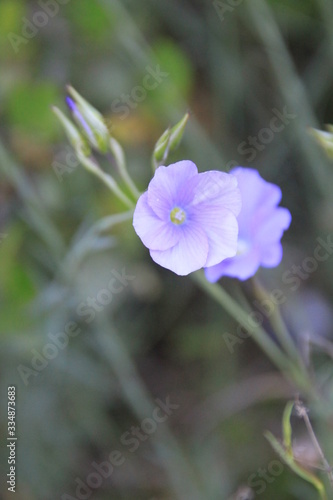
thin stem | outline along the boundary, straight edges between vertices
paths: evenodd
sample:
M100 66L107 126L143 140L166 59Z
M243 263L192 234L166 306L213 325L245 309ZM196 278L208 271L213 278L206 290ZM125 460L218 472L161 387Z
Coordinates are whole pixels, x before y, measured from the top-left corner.
M271 313L267 315L277 337L285 351L289 356L292 359L297 363L299 367L303 372L307 373L302 357L300 355L299 351L294 343L281 315L279 308L277 304L273 304ZM256 277L253 277L252 280L254 292L259 301L268 300L272 303L271 299L269 299L268 294L264 287L261 285Z
M134 204L123 192L118 185L110 175L106 173L90 158L80 154L78 154L78 158L85 168L92 173L97 177L125 204L130 208L133 208Z
M213 298L240 324L249 332L257 343L279 370L297 387L302 390L315 401L318 400L318 395L312 385L306 372L300 370L299 366L287 357L270 337L268 333L259 325L252 325L251 320L250 313L245 312L243 308L239 306L235 300L227 294L225 290L216 283L210 283L205 277L202 270L192 274L193 278L200 287Z
M90 229L89 233L94 234L108 231L113 228L116 224L120 224L132 218L133 216L133 209L118 214L114 214L104 217L95 223Z
M317 452L321 459L324 469L327 474L332 488L333 488L333 472L332 468L326 458L317 438L314 431L310 420L308 414L307 410L301 401L297 398L296 405L296 409L298 414L304 421L308 431L309 435L314 446Z
M74 242L70 250L67 254L64 262L62 266L60 275L66 277L67 281L69 276L75 276L86 254L91 250L91 246L98 237L100 233L106 232L112 229L116 224L120 224L131 219L133 216L133 209L124 212L107 216L98 221L76 242Z
M111 151L115 159L121 176L125 183L128 187L136 200L138 199L141 193L137 188L129 174L127 170L125 156L122 148L120 144L112 136L109 143Z
M253 326L249 320L249 316L227 293L227 292L216 283L210 283L205 277L202 271L198 271L192 275L193 278L198 285L221 305L225 308L225 310L241 324L245 328L249 331L255 340L261 347L267 355L282 372L290 371L290 364L287 358L274 342L270 338L265 330L259 326Z

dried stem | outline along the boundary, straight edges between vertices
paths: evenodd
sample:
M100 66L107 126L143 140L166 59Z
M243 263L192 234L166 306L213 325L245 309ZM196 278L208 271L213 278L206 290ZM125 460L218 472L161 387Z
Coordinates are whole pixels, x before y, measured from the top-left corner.
M316 436L309 418L307 409L301 401L300 401L298 397L295 403L295 407L299 417L303 418L312 442L321 459L324 469L327 474L332 488L333 488L333 470L326 458L322 449Z

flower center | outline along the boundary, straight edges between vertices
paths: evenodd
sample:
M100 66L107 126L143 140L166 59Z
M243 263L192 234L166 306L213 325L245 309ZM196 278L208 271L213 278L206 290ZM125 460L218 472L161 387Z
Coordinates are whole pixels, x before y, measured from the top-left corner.
M170 218L171 222L177 225L183 224L184 223L186 218L186 214L184 210L178 207L175 207L170 213Z

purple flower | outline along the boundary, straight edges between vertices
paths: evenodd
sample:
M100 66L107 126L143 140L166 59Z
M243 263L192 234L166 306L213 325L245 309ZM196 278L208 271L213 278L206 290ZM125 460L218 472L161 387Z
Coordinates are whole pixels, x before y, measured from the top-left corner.
M145 246L149 248L151 257L155 262L179 275L186 275L205 266L212 266L236 254L237 246L238 225L236 216L240 213L241 203L240 193L237 187L237 179L232 175L216 171L211 171L199 174L196 166L192 161L184 160L168 166L162 166L158 168L145 193L139 199L134 214L133 224L136 232Z
M283 251L280 241L284 231L289 227L291 220L291 214L287 209L278 207L282 195L279 187L262 179L257 171L247 168L238 167L229 172L237 178L242 198L242 208L238 217L239 231L237 255L205 269L206 278L213 283L223 276L237 277L241 280L245 280L254 275L260 266L267 267L275 267L281 262Z

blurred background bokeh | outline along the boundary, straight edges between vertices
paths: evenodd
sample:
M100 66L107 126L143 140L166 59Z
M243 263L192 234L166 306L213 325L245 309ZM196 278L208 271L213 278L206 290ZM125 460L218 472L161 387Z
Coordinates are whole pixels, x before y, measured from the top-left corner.
M70 83L104 115L112 132L125 148L130 172L142 191L151 178L150 156L154 144L164 130L190 110L191 116L182 144L168 161L190 158L202 170L228 170L236 164L256 168L265 179L281 186L284 206L290 209L294 220L284 239L284 258L279 268L259 271L259 278L268 290L281 289L287 298L282 313L302 352L308 352L311 338L317 346L309 355L328 402L333 401L331 356L328 348L332 333L333 258L320 263L294 286L282 276L313 254L319 236L325 240L333 231L333 166L306 130L333 121L333 4L328 0L243 0L237 1L163 0L0 0L0 167L1 177L0 246L1 348L0 352L2 440L1 453L1 498L12 498L7 490L6 397L8 384L17 386L17 499L42 500L85 498L121 500L226 499L312 500L317 492L284 466L272 465L279 460L262 434L267 428L279 435L284 404L296 392L275 369L251 339L240 339L230 350L225 333L236 333L236 323L188 277L182 278L155 265L128 221L107 232L88 238L90 228L101 218L125 209L105 187L79 166L50 107L55 104L65 111L65 85ZM93 319L78 313L90 297L93 302L114 275L123 271L132 277L106 305L95 307ZM333 460L333 408L328 403L324 412L311 408L317 431L328 457ZM165 421L150 429L130 445L126 439L151 415L148 402L156 406L156 398L165 404L168 397L174 407ZM108 461L113 450L118 450L124 459L97 488L84 486L96 463ZM303 454L313 460L303 425L294 419L297 442ZM74 321L78 329L65 346L44 348L62 333ZM237 299L240 289L251 298L252 286L224 278L221 283ZM112 173L115 165L102 159L104 168ZM278 116L279 130L272 132L271 123Z

